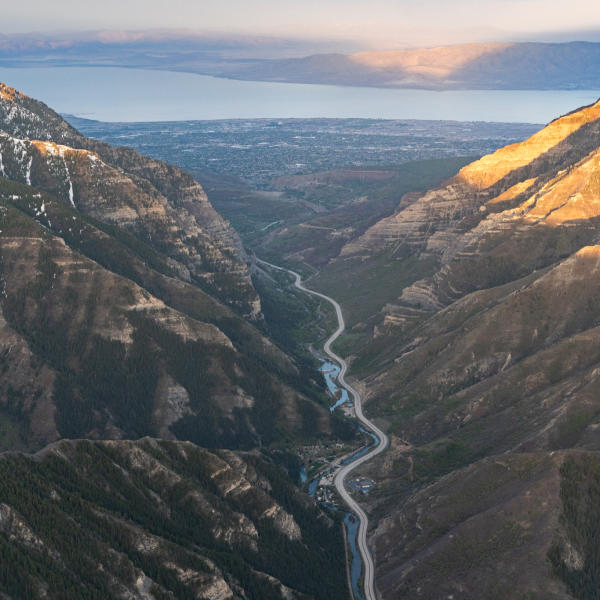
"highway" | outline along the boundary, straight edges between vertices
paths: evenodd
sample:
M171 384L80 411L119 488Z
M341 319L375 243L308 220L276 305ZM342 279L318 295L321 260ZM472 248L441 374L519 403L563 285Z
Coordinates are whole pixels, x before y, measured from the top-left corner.
M293 271L262 260L257 258L257 262L278 270L291 274L295 279L294 286L307 293L321 298L332 304L336 312L338 323L338 328L328 339L324 346L324 351L329 357L340 365L340 372L338 378L339 384L346 389L353 400L356 417L363 426L375 434L378 438L378 444L369 452L352 462L339 469L334 478L334 484L338 492L349 508L359 518L359 526L357 540L357 545L363 561L364 569L364 592L365 600L377 600L377 595L375 589L375 575L374 562L367 541L368 518L365 512L346 490L344 483L347 476L358 467L384 451L389 441L387 435L368 419L364 415L362 409L362 400L360 394L344 380L347 369L347 362L331 350L331 346L345 329L345 323L340 305L332 298L323 294L307 288L302 283L301 276Z

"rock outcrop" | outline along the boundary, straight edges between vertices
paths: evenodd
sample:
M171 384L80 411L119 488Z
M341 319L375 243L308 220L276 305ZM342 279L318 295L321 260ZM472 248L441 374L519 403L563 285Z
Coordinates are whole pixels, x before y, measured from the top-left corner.
M252 447L273 439L279 426L293 435L312 423L322 435L331 432L326 410L295 389L301 385L295 363L248 323L194 285L177 279L177 267L133 236L127 237L80 213L70 202L7 180L0 180L0 264L1 286L2 368L9 376L3 377L1 403L9 412L15 431L2 443L4 448L25 447L34 448L60 437L118 438L145 435L190 439L208 446Z
M328 411L318 403L320 391L314 381L304 382L297 365L253 325L261 320L260 300L252 284L239 240L228 224L214 211L201 187L182 171L127 149L119 149L82 137L46 106L0 84L0 327L4 333L0 342L0 367L6 375L0 383L0 415L7 425L0 432L0 449L35 449L60 437L133 438L148 435L191 440L208 447L250 448L273 443L282 435L294 437L304 431L327 436L332 432Z
M214 210L200 185L191 177L177 168L143 156L128 148L113 148L107 144L83 137L48 107L0 83L0 175L45 190L68 202L82 213L127 230L168 256L179 266L179 275L182 279L198 283L251 318L260 319L260 303L251 282L244 252L238 236L226 221Z

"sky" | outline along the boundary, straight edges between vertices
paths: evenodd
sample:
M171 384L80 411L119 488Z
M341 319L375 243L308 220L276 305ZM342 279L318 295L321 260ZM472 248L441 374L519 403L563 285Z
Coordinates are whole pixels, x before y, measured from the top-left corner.
M254 0L102 0L98 2L85 0L28 0L24 2L11 2L2 7L1 33L106 29L185 28L282 36L359 40L367 46L383 48L456 43L472 41L496 41L530 39L552 39L556 33L567 30L574 39L600 39L600 11L596 0L571 0L567 3L549 0Z

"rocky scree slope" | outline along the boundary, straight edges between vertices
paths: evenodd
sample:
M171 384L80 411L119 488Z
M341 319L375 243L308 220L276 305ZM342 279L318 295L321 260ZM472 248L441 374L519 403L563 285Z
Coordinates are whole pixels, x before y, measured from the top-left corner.
M579 527L589 518L585 493L580 504L567 499L571 485L595 486L594 479L571 482L564 473L579 473L580 460L594 474L600 445L600 309L598 283L600 266L600 102L557 119L524 143L510 145L463 168L454 178L430 192L404 199L399 211L370 228L360 240L346 247L339 261L349 268L376 255L398 266L423 263L429 275L405 286L400 295L363 326L370 336L359 349L352 368L363 380L369 414L377 416L392 435L391 450L371 471L382 481L381 494L372 507L380 519L374 534L377 563L384 597L435 598L441 589L459 598L593 598L600 565ZM527 555L531 570L517 577ZM470 510L458 516L449 505L458 506ZM509 477L505 485L497 480L499 471ZM476 473L478 487L469 487ZM566 527L571 519L577 532ZM416 513L418 526L410 525Z

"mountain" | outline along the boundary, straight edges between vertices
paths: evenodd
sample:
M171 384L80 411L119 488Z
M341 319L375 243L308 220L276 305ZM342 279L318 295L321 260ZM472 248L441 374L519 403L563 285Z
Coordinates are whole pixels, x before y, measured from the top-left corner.
M145 436L190 440L209 447L251 448L347 431L342 424L330 416L319 380L307 365L290 358L265 336L260 306L237 234L213 209L199 184L176 168L129 151L82 137L49 108L4 86L0 100L0 182L1 368L4 375L0 383L1 445L4 449L37 449L62 437L106 439L137 438Z
M0 89L0 121L3 133L0 139L1 166L0 174L10 179L38 187L55 195L88 215L131 232L166 255L181 279L199 284L252 317L259 317L260 301L251 284L245 256L239 239L231 227L213 209L200 185L179 169L151 159L125 148L117 148L83 137L47 106L3 85Z
M301 463L293 451L301 442L324 443L355 438L354 428L329 411L322 379L307 360L287 354L270 339L245 253L235 232L214 210L200 185L179 169L133 152L83 137L48 107L0 84L0 590L1 598L83 598L243 600L347 599L344 538L340 518L329 516L295 486Z
M597 595L599 581L597 560L598 520L597 496L599 481L600 452L560 451L556 452L512 453L489 458L457 471L414 493L403 504L402 509L381 520L375 534L378 563L378 586L383 598L414 598L431 600L451 596L467 599L486 598L492 599L521 598L562 600L591 599Z
M176 599L245 600L249 598L276 600L346 599L343 538L340 534L341 524L325 516L311 500L299 494L282 470L254 455L221 450L209 452L189 443L146 440L118 442L61 441L32 456L10 453L0 455L0 558L0 590L3 598L96 599Z
M366 273L363 281L353 280L356 295L385 286L389 297L365 318L357 320L344 346L352 355L352 373L366 397L366 411L391 433L391 450L364 472L379 481L379 493L369 501L375 520L373 534L379 586L384 598L523 598L590 599L597 595L600 567L595 550L595 501L600 443L600 288L600 101L555 120L529 139L506 147L462 168L454 177L429 192L404 196L393 215L379 221L343 248L338 258L324 268L315 283L332 294L335 281L352 279L354 272Z
M141 68L161 68L178 70L202 66L206 67L246 61L258 61L270 58L294 57L317 53L359 50L361 45L349 40L329 40L325 39L244 34L219 31L171 28L171 29L72 31L0 34L0 63L7 66L32 66L44 64L71 65L137 66Z
M457 89L598 89L600 82L600 72L597 67L600 57L600 44L591 42L547 43L518 42L514 43L477 43L449 46L403 50L362 52L354 54L319 54L301 58L274 59L227 65L213 71L214 74L241 79L305 83L402 88Z
M184 31L106 31L59 35L53 34L0 36L0 66L113 66L172 70L245 80L402 88L446 89L595 89L600 88L600 43L577 41L547 43L539 42L488 42L399 50L365 51L347 54L357 46L350 42L327 42L241 36Z

